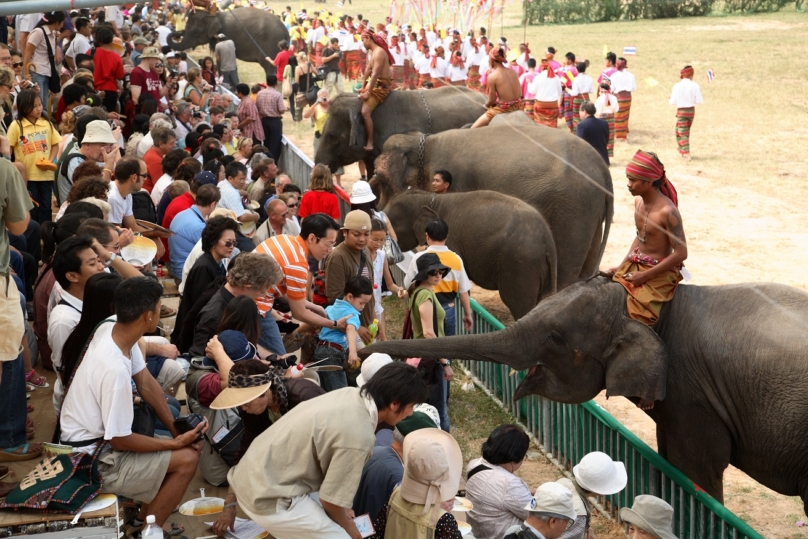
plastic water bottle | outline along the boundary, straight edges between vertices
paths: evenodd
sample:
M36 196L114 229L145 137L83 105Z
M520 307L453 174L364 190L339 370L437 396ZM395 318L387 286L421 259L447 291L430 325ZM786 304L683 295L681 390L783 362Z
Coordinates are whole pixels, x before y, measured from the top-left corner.
M146 525L143 529L141 534L143 539L163 539L163 531L160 526L156 524L154 515L148 515L146 519Z
M372 323L369 325L368 330L372 337L374 341L378 332L379 327L378 326L378 319L374 319Z

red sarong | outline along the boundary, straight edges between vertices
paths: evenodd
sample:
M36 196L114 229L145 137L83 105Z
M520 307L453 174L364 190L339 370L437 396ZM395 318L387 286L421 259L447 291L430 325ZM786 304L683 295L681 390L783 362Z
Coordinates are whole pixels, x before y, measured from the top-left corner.
M444 78L438 78L430 77L430 79L429 79L433 86L433 88L437 88L442 87L447 85L447 80Z
M695 107L687 107L685 108L678 108L676 114L676 139L679 153L684 156L690 155L689 143L690 131L695 115Z
M580 122L580 109L583 103L589 100L589 93L583 93L573 97L572 111L573 113L573 133L577 132L577 126Z
M614 275L613 280L620 283L627 290L627 310L629 317L652 327L659 320L659 316L663 303L671 301L679 282L682 280L681 267L676 267L636 287L624 279L626 274L640 272L654 267L665 259L653 259L635 249L629 260L624 263Z
M362 74L362 52L358 50L352 50L345 53L346 70L347 72L346 78L350 80L357 80L361 78Z
M466 85L468 88L476 91L480 91L481 87L481 77L479 69L479 66L470 66L467 76Z
M615 95L617 98L619 109L615 114L615 135L617 139L626 139L629 132L628 126L632 99L632 93L627 91L619 92Z
M419 73L418 78L418 88L423 88L424 83L430 81L431 77L429 73Z
M395 64L392 68L392 89L403 88L406 86L406 76L405 74L406 70L405 66L395 66Z
M557 128L559 108L557 101L548 102L544 102L536 100L534 103L534 121L539 124L553 128Z
M523 102L523 109L528 118L533 119L534 115L534 107L535 99L524 99Z

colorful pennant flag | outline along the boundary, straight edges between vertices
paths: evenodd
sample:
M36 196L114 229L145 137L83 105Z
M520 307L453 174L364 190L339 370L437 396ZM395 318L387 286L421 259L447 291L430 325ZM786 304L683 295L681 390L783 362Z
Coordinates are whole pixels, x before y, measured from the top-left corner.
M715 76L713 69L709 69L707 73L708 84L709 83L710 83L714 80Z
M660 84L659 83L657 80L656 80L650 77L649 77L645 79L645 81L650 87L654 87Z
M623 50L623 54L624 56L633 55L631 56L636 55L636 47L634 46L624 46Z

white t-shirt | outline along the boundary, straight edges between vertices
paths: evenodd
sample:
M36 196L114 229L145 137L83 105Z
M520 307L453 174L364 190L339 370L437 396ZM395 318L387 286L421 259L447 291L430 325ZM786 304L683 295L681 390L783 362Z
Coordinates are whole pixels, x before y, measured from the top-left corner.
M158 207L164 193L164 192L172 182L173 180L172 176L168 174L163 174L154 185L151 194L151 198L154 204L155 208Z
M88 54L92 47L90 41L84 35L77 32L69 47L65 52L65 56L75 58L77 54Z
M107 440L132 434L131 428L134 415L131 378L147 367L140 349L137 343L130 351L131 360L123 354L110 335L115 323L105 322L98 328L89 345L84 358L75 373L73 381L65 399L60 415L61 425L61 439L67 441L82 441L102 437ZM95 444L74 449L79 452L92 453L95 449Z
M109 222L115 224L121 224L124 217L133 215L133 204L131 194L127 195L125 199L120 194L116 181L112 181L109 188L108 199L111 209L108 219Z
M54 366L58 368L62 366L61 357L64 344L79 322L84 303L65 291L61 291L61 300L69 304L67 305L57 304L50 312L47 318L48 322L47 339L52 351L51 358ZM64 387L58 375L54 384L53 401L54 408L58 414L60 410Z
M543 71L532 80L528 87L528 91L535 95L536 101L547 102L556 101L561 97L562 91L562 87L561 78L556 76L552 78L547 78L548 71Z
M158 39L161 46L162 47L168 46L167 37L171 34L172 30L164 25L156 27L156 31L158 35Z
M114 22L119 31L123 28L124 21L124 17L122 12L120 8L116 6L109 6L105 8L105 17L107 22Z
M570 92L570 95L575 96L586 93L593 94L594 92L593 80L590 76L584 73L579 73L573 80Z

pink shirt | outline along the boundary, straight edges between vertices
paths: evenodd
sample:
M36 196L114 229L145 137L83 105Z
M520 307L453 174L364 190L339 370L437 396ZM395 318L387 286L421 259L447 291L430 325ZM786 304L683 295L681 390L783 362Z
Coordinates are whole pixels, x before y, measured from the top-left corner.
M522 91L523 99L530 100L535 99L535 95L528 90L530 83L539 74L533 70L532 72L528 71L519 78Z

